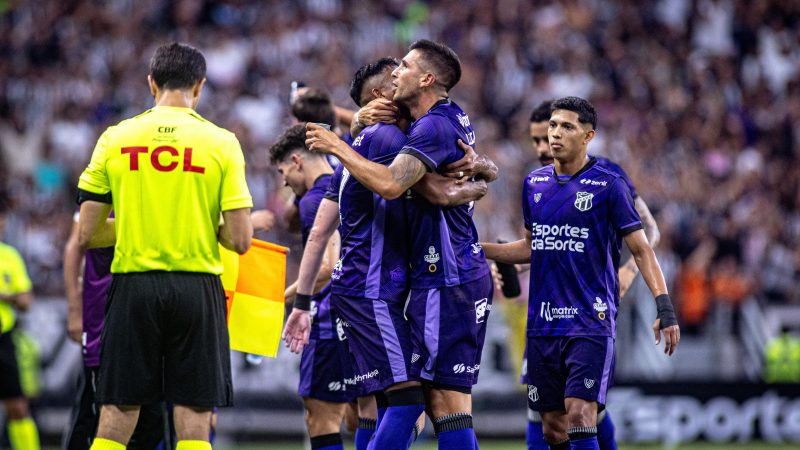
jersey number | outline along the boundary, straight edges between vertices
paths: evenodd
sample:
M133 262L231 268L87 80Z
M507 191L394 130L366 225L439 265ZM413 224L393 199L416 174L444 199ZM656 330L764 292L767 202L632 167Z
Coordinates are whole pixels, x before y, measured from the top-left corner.
M150 153L150 162L154 169L164 172L169 172L175 170L179 164L180 154L178 150L169 146L159 146ZM130 162L130 171L139 171L139 158L140 154L149 154L148 147L141 146L139 147L127 147L121 148L121 154L129 154ZM193 172L202 174L206 171L204 167L196 166L192 164L192 148L185 148L183 154L182 168L183 172ZM166 153L168 157L161 158L162 153Z

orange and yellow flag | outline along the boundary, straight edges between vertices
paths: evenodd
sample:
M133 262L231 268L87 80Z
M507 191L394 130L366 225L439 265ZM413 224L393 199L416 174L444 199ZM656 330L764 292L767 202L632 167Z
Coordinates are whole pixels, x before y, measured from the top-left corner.
M224 269L221 277L226 296L231 349L243 352L273 357L277 354L284 317L284 297L287 248L259 240L253 239L251 248L242 256L219 246Z

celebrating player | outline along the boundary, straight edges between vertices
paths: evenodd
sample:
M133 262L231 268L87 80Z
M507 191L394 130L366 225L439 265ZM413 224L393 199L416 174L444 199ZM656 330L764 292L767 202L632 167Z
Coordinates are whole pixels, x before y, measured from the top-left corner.
M219 275L222 271L218 243L240 254L248 251L253 231L249 216L252 200L246 185L244 157L236 136L202 118L195 110L205 81L205 59L198 49L174 42L157 48L151 60L148 82L157 106L106 130L99 139L90 162L79 181L79 245L83 248L116 245L111 269L113 278L105 319L96 400L102 404L98 429L91 449L123 450L131 437L141 405L163 400L173 403L178 450L210 450L209 431L212 408L233 403L225 299ZM106 222L112 203L117 218L111 226Z
M488 258L508 263L531 262L527 344L528 371L532 382L528 388L529 407L542 415L544 436L552 449L598 449L596 421L598 410L604 408L607 391L613 374L615 323L619 294L618 270L620 243L624 239L656 300L659 315L653 326L656 342L660 342L663 332L666 353L672 355L679 341L679 330L662 272L644 233L629 190L619 175L597 164L596 159L587 155L587 145L595 135L596 112L589 102L574 96L554 101L548 129L548 140L556 163L531 172L525 180L523 188L523 214L527 231L525 239L507 244L483 244Z

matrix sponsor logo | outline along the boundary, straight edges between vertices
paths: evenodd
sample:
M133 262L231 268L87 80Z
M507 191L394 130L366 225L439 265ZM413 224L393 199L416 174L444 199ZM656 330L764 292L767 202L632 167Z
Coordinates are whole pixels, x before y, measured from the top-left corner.
M538 389L536 386L532 385L528 385L528 398L531 402L536 403L539 399Z
M531 229L531 251L541 250L554 251L566 251L583 253L585 250L585 241L589 236L589 228L585 227L576 227L569 224L559 225L550 225L533 223Z
M477 372L480 368L480 363L473 366L469 366L462 363L460 363L453 366L453 372L456 374L467 373L471 374Z
M578 191L580 192L576 192L576 199L574 203L575 207L580 211L584 212L589 210L592 206L592 199L594 194L586 192L582 192Z
M551 306L550 302L542 302L540 309L540 317L545 319L548 323L554 320L567 319L574 319L579 313L579 309L575 307L565 307Z
M580 180L580 184L596 186L607 186L607 181L598 181L584 178Z
M375 370L349 378L344 378L344 383L347 385L356 385L356 384L375 377L379 374L379 370L375 368Z
M491 309L491 305L488 304L488 298L483 298L475 302L476 323L484 323L486 316Z

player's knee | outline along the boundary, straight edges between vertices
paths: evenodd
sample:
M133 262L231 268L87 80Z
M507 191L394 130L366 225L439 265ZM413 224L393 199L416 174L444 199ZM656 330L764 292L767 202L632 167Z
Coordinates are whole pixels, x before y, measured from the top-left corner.
M567 421L570 428L577 427L594 427L596 424L596 417L594 412L589 408L577 408L567 412Z
M333 412L313 408L306 410L305 419L306 425L310 436L315 436L328 434L338 432L343 418L341 414L336 414Z
M546 442L551 443L559 443L567 439L567 434L565 430L561 430L547 427L543 425L543 434Z

